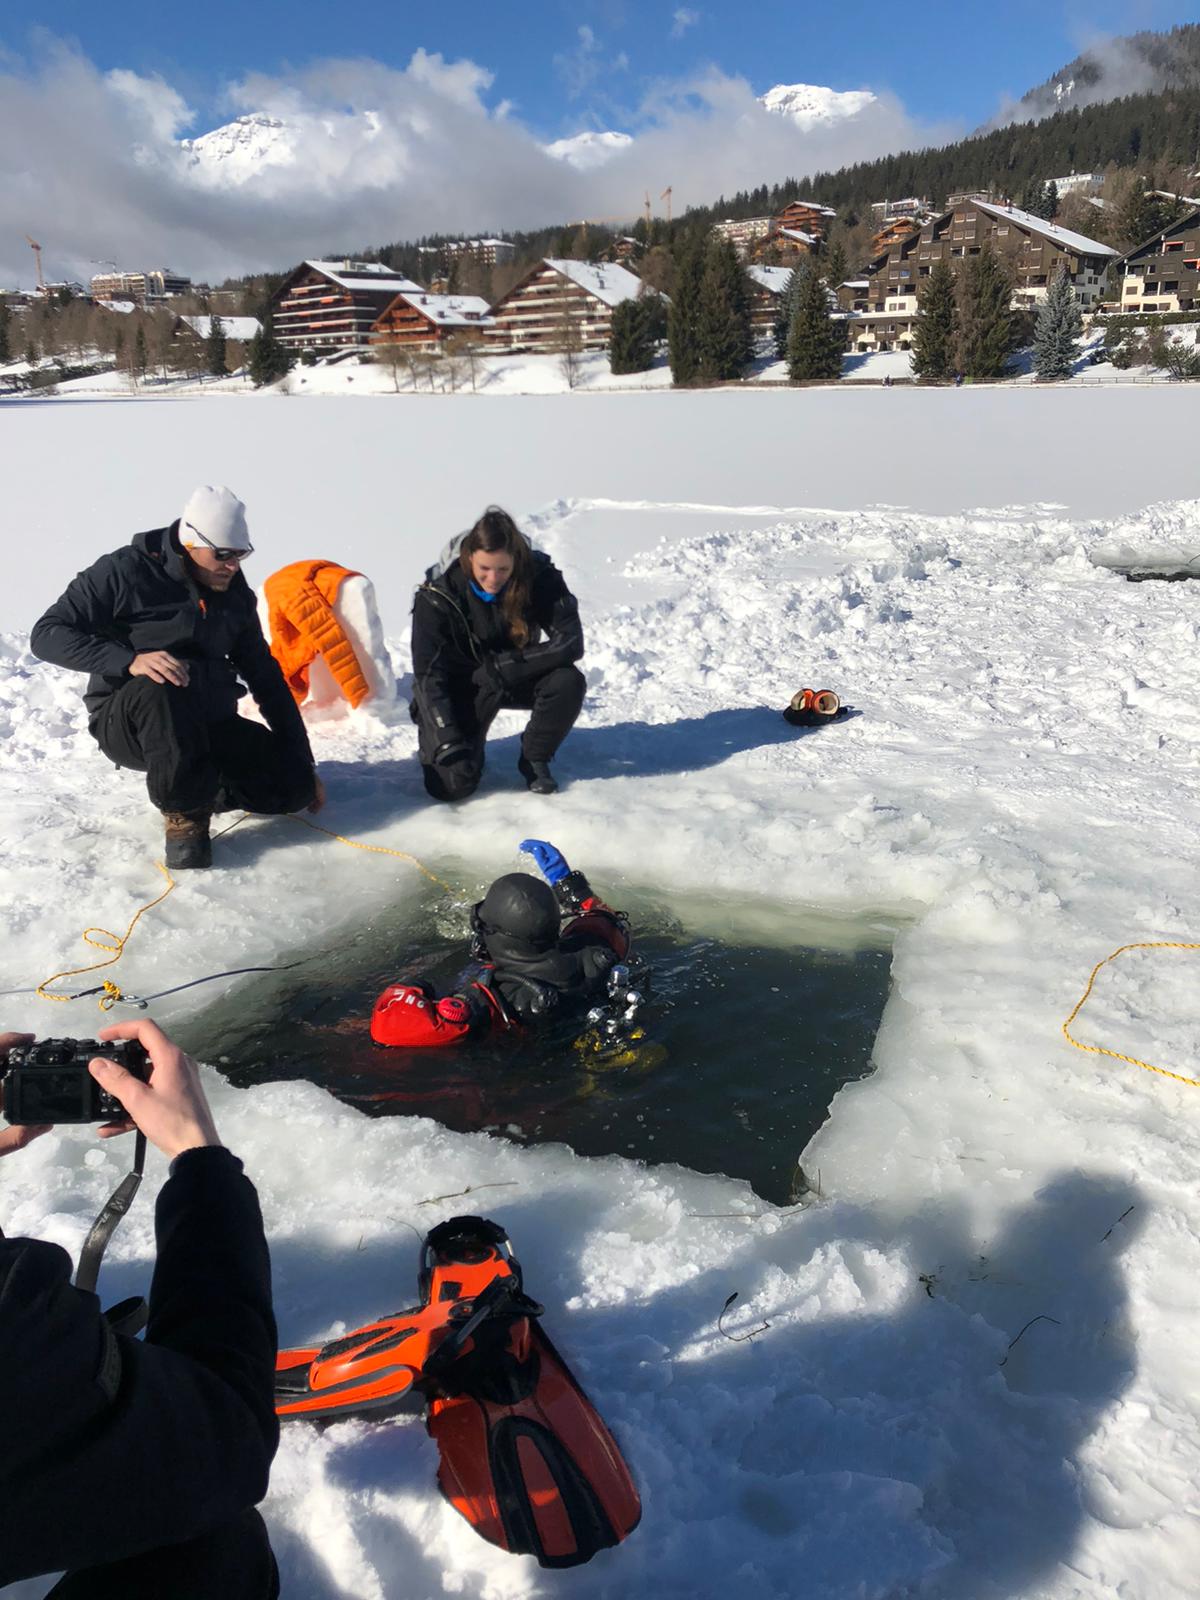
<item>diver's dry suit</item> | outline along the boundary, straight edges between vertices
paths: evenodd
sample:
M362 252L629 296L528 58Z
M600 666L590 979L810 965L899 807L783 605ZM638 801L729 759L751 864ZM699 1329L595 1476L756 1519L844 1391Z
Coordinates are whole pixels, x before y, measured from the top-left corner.
M470 1036L529 1023L604 994L612 968L628 956L631 942L626 919L595 896L583 873L575 871L562 876L552 887L529 874L515 873L499 878L472 911L472 954L481 962L476 976L440 999L428 982L391 985L378 997L371 1020L371 1038L379 1045L433 1047L456 1044Z

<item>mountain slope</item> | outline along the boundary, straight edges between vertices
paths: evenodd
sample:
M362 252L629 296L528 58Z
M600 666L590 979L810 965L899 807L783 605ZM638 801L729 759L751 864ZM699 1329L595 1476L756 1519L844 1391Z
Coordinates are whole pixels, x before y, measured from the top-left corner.
M1088 48L1045 82L1026 93L1014 107L1009 120L1028 120L1129 95L1200 88L1200 24L1183 24L1165 32L1144 32L1109 40Z

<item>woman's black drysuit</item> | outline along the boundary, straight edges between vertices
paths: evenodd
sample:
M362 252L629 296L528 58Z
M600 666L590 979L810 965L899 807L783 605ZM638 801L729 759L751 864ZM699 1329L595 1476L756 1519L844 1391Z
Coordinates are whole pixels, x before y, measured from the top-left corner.
M462 540L453 540L441 562L430 569L414 600L412 641L413 681L412 717L419 727L419 753L426 789L435 799L462 800L476 789L483 771L485 738L496 713L505 707L532 711L521 741L521 755L528 762L549 762L578 717L585 691L584 676L574 664L584 655L583 633L577 603L559 571L544 551L532 551L533 577L526 617L531 639L521 649L515 645L500 600L488 603L477 596L457 557Z

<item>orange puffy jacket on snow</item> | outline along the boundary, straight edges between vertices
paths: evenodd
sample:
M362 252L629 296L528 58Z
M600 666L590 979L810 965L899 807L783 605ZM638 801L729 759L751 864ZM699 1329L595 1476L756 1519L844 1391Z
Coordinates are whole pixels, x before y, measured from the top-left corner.
M357 707L371 691L353 647L332 609L343 580L358 574L326 559L295 562L269 576L264 584L270 648L298 705L304 701L309 689L309 668L318 655L322 656L339 688L352 707Z

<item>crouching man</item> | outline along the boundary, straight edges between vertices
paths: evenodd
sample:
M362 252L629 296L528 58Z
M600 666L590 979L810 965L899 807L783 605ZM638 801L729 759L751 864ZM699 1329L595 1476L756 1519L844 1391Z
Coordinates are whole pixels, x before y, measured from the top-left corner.
M132 1120L100 1128L102 1138L136 1125L172 1162L156 1206L157 1249L144 1342L112 1330L95 1295L71 1285L71 1261L59 1245L0 1234L0 1588L23 1578L66 1571L52 1591L54 1600L273 1600L279 1593L276 1567L257 1502L264 1497L279 1434L272 1396L276 1347L268 1252L257 1196L239 1161L222 1146L195 1066L153 1023L147 1021L109 1026L103 1038L136 1038L150 1055L149 1079L142 1081L113 1060L93 1059L89 1071ZM0 1122L0 1157L8 1156L48 1129ZM9 1047L29 1042L29 1035L0 1034L0 1072Z
M146 773L149 798L165 816L167 867L176 869L211 866L210 820L214 811L238 809L270 814L320 807L325 797L299 710L261 631L255 600L240 568L252 551L243 504L229 490L205 486L194 491L177 522L135 536L130 545L101 558L80 574L32 628L31 649L46 662L90 674L84 697L91 734L115 764ZM269 727L238 715L238 699L245 691L247 685Z

